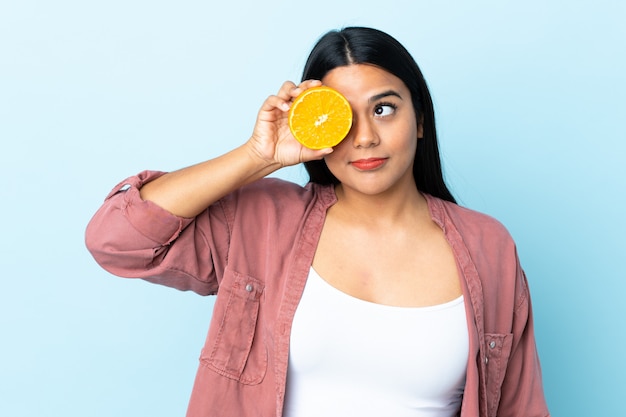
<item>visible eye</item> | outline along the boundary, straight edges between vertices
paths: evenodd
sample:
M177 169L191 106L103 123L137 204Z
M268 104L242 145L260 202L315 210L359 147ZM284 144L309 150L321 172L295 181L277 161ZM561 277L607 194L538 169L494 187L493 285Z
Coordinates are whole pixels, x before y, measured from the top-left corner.
M398 107L394 104L390 103L380 103L374 108L374 112L375 116L379 117L383 117L388 116L393 114L397 108Z

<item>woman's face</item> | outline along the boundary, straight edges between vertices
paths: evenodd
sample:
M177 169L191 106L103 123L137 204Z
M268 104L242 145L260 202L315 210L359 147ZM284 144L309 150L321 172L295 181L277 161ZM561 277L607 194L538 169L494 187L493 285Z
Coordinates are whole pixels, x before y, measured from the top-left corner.
M423 136L422 124L418 125L409 90L399 78L376 66L359 64L339 67L329 71L322 80L323 84L337 90L347 98L353 110L353 125L346 138L334 148L334 152L324 158L330 170L341 183L345 191L351 190L370 195L376 195L394 190L403 190L409 187L416 188L412 172L418 138Z

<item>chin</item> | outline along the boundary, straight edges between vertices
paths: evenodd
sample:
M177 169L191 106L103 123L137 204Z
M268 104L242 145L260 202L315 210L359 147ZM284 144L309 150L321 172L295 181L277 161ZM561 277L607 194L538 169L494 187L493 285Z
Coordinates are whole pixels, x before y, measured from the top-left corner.
M353 193L357 193L369 196L377 196L388 193L394 188L390 184L376 183L361 183L357 184L345 183L341 183L341 184L345 191L348 191Z

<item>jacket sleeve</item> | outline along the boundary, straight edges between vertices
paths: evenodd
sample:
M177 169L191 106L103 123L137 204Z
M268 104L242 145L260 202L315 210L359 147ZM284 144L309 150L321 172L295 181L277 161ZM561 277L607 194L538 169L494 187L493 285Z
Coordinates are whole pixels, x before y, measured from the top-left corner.
M513 317L513 337L510 355L501 389L501 397L497 417L547 417L549 413L544 395L540 363L536 347L531 301L527 280L523 270L518 262L517 267L517 291L516 302Z
M193 219L181 218L170 213L153 203L140 199L139 190L142 185L161 176L163 172L144 171L119 183L107 196L104 203L95 214L87 226L85 237L86 246L98 264L111 273L122 277L137 278L182 290L189 290L205 295L216 294L228 249L229 227L221 203L217 203Z

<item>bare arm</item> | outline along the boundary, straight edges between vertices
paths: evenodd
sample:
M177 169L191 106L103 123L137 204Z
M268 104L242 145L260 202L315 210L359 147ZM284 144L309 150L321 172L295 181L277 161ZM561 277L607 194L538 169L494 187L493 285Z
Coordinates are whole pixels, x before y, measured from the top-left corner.
M329 148L316 151L304 147L293 138L288 126L288 111L291 101L305 89L322 84L318 81L306 81L297 86L291 82L284 83L277 95L269 96L260 109L252 136L245 144L217 158L166 174L143 186L140 191L143 200L150 200L173 214L188 218L194 217L220 198L242 186L261 178L283 167L321 158L333 150Z

